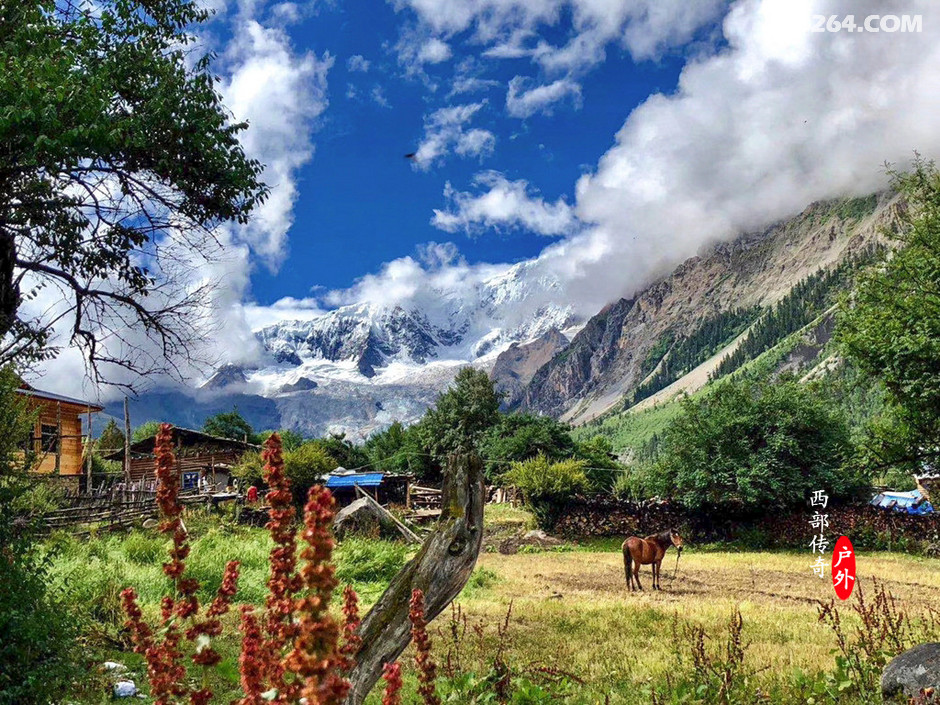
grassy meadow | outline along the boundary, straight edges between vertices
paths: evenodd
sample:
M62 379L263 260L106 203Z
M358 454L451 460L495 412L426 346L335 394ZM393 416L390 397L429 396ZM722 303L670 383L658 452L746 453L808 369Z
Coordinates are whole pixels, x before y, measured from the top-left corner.
M513 681L511 703L779 702L783 703L870 702L860 697L839 700L839 685L852 676L836 673L834 631L818 619L818 604L833 597L830 581L813 576L809 553L746 552L691 546L684 551L674 580L675 552L664 563L662 591L652 592L648 566L641 572L645 592L627 592L618 540L600 540L541 551L527 549L505 556L489 545L481 555L476 570L452 610L444 612L430 627L441 677L439 688L446 702L496 702L481 696L476 701L466 693L482 692L497 657ZM86 625L88 656L99 663L109 658L128 665L138 685L146 686L141 659L129 651L121 631L120 590L129 584L137 589L146 612L155 617L166 582L160 570L166 542L154 532L136 532L79 539L57 534L48 540L55 588L65 593ZM264 530L233 526L196 515L186 521L195 539L188 569L203 583L206 598L216 589L226 560L237 559L243 563L237 602L263 603L270 542ZM915 620L940 602L940 576L935 559L881 553L858 556L859 586L870 600L877 580ZM410 555L410 548L394 542L350 538L339 545L335 558L340 582L353 584L367 609ZM706 657L714 657L715 674L727 667L729 622L737 610L741 613L743 657L733 668L738 690L733 698L715 700L695 691L708 671L693 654L697 634L702 634ZM236 617L229 615L229 637L220 645L225 661L209 676L223 703L238 693ZM528 528L532 519L525 511L495 506L487 515L488 533ZM103 685L93 675L72 697L74 703L104 703ZM405 654L406 702L417 702L409 649ZM851 632L860 622L848 607L842 610L843 628ZM836 694L828 700L819 695L828 688ZM381 700L375 692L368 703Z

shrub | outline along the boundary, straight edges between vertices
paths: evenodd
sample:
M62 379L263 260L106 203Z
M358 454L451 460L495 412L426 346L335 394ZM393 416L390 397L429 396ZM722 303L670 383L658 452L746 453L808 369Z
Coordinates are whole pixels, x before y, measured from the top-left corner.
M554 462L541 455L535 458L513 464L503 478L505 484L514 485L521 491L526 502L531 507L540 527L546 530L553 528L561 509L574 495L587 491L590 484L584 468L585 462L576 460L566 460Z
M320 483L323 476L338 467L337 463L323 448L320 444L314 441L303 444L295 450L284 453L284 471L289 481L295 504L300 507L304 505L310 488Z
M862 476L844 469L841 464L851 451L849 431L845 422L835 411L804 385L791 378L774 382L733 379L718 385L713 392L696 399L688 398L683 402L683 411L666 429L657 461L650 474L650 489L662 496L672 496L689 509L752 513L801 507L812 491L823 488L832 498L850 497L866 484Z

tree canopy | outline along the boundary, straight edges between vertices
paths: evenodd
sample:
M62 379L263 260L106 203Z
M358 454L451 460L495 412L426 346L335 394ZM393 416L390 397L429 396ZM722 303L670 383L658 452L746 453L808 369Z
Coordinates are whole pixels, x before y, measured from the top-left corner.
M203 425L203 432L215 436L254 443L258 443L259 439L250 423L238 412L236 407L230 412L222 412L206 419Z
M260 179L262 165L246 156L237 136L247 125L233 121L221 102L208 57L194 53L192 27L210 17L203 4L188 0L101 0L94 3L0 0L3 28L0 37L0 251L0 362L29 360L51 354L49 337L54 325L66 325L70 344L81 347L96 379L106 379L115 366L138 373L177 371L180 358L191 358L192 346L206 322L206 306L213 286L197 268L218 254L214 229L224 221L246 222L250 211L268 194ZM31 317L23 313L23 302L39 296L48 312Z
M682 413L670 423L663 436L658 459L651 467L649 489L662 496L672 496L688 508L742 512L763 512L794 507L803 503L812 491L825 490L832 498L852 495L863 484L860 478L844 469L843 462L851 447L848 427L842 418L811 389L791 378L778 381L757 381L734 379L720 383L708 394L684 400Z
M886 411L871 424L863 451L866 464L882 469L897 468L917 472L927 464L936 467L940 461L940 298L940 176L934 164L917 158L910 173L894 173L894 184L904 198L904 204L897 209L896 230L888 234L902 246L861 277L855 294L843 302L837 333L845 354L870 376L882 382L886 391Z

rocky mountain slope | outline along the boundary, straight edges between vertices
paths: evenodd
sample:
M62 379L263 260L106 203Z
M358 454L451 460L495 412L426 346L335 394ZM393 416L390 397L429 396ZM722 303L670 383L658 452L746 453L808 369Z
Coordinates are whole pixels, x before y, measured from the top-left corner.
M704 325L732 316L737 319L749 311L761 312L782 299L799 283L824 268L831 268L869 249L882 238L882 227L890 225L898 205L895 198L887 194L860 199L815 203L795 218L718 245L678 266L673 272L630 298L613 302L586 323L567 348L541 367L520 394L519 409L556 416L576 424L587 422L633 398L637 388L650 379L682 342L696 335ZM716 364L746 337L731 329L732 336L714 353L710 362ZM708 372L697 377L699 386L708 380Z
M429 291L408 305L366 303L344 306L308 319L277 322L255 332L263 354L253 365L224 364L197 389L161 390L144 394L130 403L134 425L153 418L196 428L210 415L236 407L258 429L287 428L311 437L339 431L359 440L397 420L407 423L418 419L448 385L459 367L470 364L489 370L508 346L530 344L542 350L528 366L522 364L516 372L520 386L568 340L562 330L573 336L581 322L559 294L557 280L532 274L527 263L518 264L457 296L453 292ZM120 404L113 404L106 411L120 416Z

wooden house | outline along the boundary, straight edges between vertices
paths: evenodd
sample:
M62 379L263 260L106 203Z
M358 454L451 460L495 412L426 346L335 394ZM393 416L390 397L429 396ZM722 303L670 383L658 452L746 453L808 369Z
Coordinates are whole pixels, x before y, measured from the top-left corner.
M91 414L102 411L102 407L94 403L36 389L24 383L16 392L27 398L29 409L38 413L29 445L38 458L32 472L64 478L66 484L73 484L76 491L85 472L84 457L85 440L90 431Z
M174 427L173 432L174 451L182 490L208 489L216 490L225 488L229 481L231 468L238 463L246 452L260 450L259 446L242 441L215 436L196 430ZM155 483L155 459L154 450L156 437L152 436L130 445L129 480L132 486L144 487ZM125 450L121 449L104 457L109 460L120 461L125 468Z

